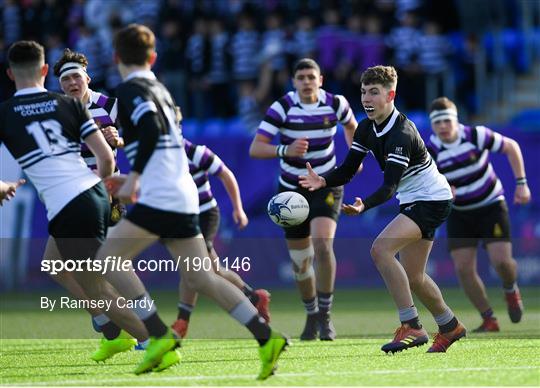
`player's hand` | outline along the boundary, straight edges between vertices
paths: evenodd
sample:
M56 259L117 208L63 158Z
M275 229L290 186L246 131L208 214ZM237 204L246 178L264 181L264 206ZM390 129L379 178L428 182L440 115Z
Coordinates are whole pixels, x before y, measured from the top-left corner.
M131 204L136 203L138 198L137 194L139 190L139 174L132 172L126 177L125 181L116 193L115 197L118 198L121 203L127 204Z
M530 190L527 184L523 184L521 185L517 185L516 188L514 196L514 204L518 204L522 205L526 204L530 202L531 196Z
M3 206L3 200L8 201L12 199L15 195L17 189L21 186L27 182L23 179L20 179L16 182L6 182L0 181L0 206Z
M121 175L115 175L107 177L103 179L105 186L107 190L110 195L115 196L120 188L125 182L127 178L127 175L123 174L119 174Z
M288 157L302 157L307 153L309 145L307 138L299 138L289 145L287 147L285 155Z
M303 175L299 176L299 184L304 188L308 189L309 191L313 191L317 190L326 186L326 180L318 175L312 168L309 162L307 162L306 167L308 171L308 175Z
M351 205L347 204L343 204L342 206L342 210L346 215L350 215L353 216L358 215L364 211L365 207L361 199L362 198L356 197L355 200L354 204Z
M104 128L103 127L102 132L108 144L112 146L113 147L122 147L123 145L123 140L119 135L118 130L113 126L108 126Z
M248 224L249 220L243 209L234 209L232 215L234 222L237 226L239 230L241 230L245 228Z

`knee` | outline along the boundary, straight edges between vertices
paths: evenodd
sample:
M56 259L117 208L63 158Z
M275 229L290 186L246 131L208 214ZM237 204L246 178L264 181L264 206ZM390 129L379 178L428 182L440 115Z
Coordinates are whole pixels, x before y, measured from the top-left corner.
M407 274L408 278L409 285L411 290L415 290L420 288L423 286L425 278L425 274L424 273L420 273L418 274Z
M185 275L182 280L184 282L188 289L198 292L204 291L205 286L209 284L211 280L210 273L205 272L201 271L190 271L185 273Z
M516 266L515 261L513 258L507 257L492 257L491 260L493 266L498 272L511 270Z
M370 252L372 258L376 266L378 267L383 264L388 256L388 250L386 246L379 240L375 240L371 247Z
M325 262L330 260L333 256L333 248L331 239L313 239L313 245L315 256L318 261L323 261Z
M474 275L476 270L476 269L472 262L460 260L454 260L454 267L456 272L458 276L462 278Z

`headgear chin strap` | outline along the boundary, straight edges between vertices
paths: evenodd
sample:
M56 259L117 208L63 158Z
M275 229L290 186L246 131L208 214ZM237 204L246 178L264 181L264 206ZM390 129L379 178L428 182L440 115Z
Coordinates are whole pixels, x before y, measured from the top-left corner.
M72 62L67 62L61 67L59 77L60 79L64 76L75 73L79 73L83 76L87 76L86 68L81 64L80 63Z
M439 121L448 119L451 120L456 120L456 122L458 118L457 111L453 109L449 108L450 109L439 110L435 110L431 112L429 116L432 124L433 123Z

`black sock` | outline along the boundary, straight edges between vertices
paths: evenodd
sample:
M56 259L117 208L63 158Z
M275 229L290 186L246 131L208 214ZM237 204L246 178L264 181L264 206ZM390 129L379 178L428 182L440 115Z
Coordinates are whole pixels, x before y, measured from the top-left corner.
M190 316L193 310L194 305L185 304L187 303L181 303L181 301L178 305L178 310L177 319L180 319L188 321L190 320Z
M331 292L327 293L318 291L317 293L318 305L319 311L321 315L328 315L332 306L333 298L333 293Z
M252 287L245 283L242 289L242 290L245 296L248 297L248 298L253 305L255 305L257 304L259 300L259 296L255 293L253 288Z
M159 316L157 312L155 312L147 318L142 320L144 324L148 331L149 335L156 338L165 335L168 329L164 323Z
M422 326L419 320L419 318L418 316L410 320L400 322L403 324L408 324L411 328L416 329L421 329L422 327Z
M480 314L483 319L492 318L496 318L494 317L494 313L492 309L493 308L488 308L488 309Z
M253 334L255 338L258 342L261 347L269 340L271 334L271 330L269 326L264 322L265 321L256 314L246 325L249 331Z
M121 329L113 322L111 320L100 327L105 338L109 340L115 339L119 336Z
M456 317L454 317L446 324L441 326L440 324L439 327L439 332L441 333L445 333L450 332L456 328L458 324Z

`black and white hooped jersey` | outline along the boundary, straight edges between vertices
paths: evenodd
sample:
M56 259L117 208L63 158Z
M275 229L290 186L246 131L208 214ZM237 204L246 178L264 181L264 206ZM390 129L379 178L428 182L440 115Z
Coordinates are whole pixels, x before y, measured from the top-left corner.
M176 120L175 105L167 89L159 82L151 71L137 71L130 74L123 83L118 86L117 95L119 103L118 112L120 123L122 127L126 154L134 170L140 168L140 192L138 203L164 211L189 214L199 214L199 208L197 188L189 172L188 160L184 148L183 139ZM147 114L155 115L155 119L149 128L142 125ZM157 129L157 142L151 135ZM150 134L151 142L147 141Z
M223 169L224 164L220 158L207 147L203 145L197 145L192 143L188 140L184 139L185 148L189 163L189 170L198 189L199 201L199 208L201 213L211 209L217 206L217 202L212 193L210 183L208 178L209 174L218 175Z
M336 164L334 137L337 131L337 122L345 125L354 117L348 102L343 96L331 94L320 88L317 102L313 104L302 104L298 92L290 92L271 105L259 127L257 133L273 139L275 135L280 134L280 144L289 145L299 138L307 138L309 143L307 154L302 157L283 157L280 162L281 174L279 180L280 184L288 188L294 189L298 187L298 176L307 174L306 161L310 163L316 173L322 175L334 169Z
M80 101L73 98L48 91L42 88L28 88L17 91L13 97L0 105L0 143L4 143L12 155L17 161L37 190L47 209L47 217L51 221L72 199L101 181L87 166L81 156L81 141L99 129L87 110Z
M86 105L92 117L100 129L109 126L116 126L117 112L118 106L116 98L107 96L101 93L89 89L90 96L89 101ZM90 169L96 169L96 158L87 146L86 144L81 144L81 155ZM111 147L116 160L117 152L116 148Z
M366 155L371 151L383 172L389 162L399 166L404 170L397 188L399 204L404 204L419 201L428 201L447 200L452 198L451 189L443 175L439 173L436 166L428 152L420 135L414 124L404 115L395 109L382 128L377 129L374 122L368 119L362 120L357 127L350 152L356 152Z

